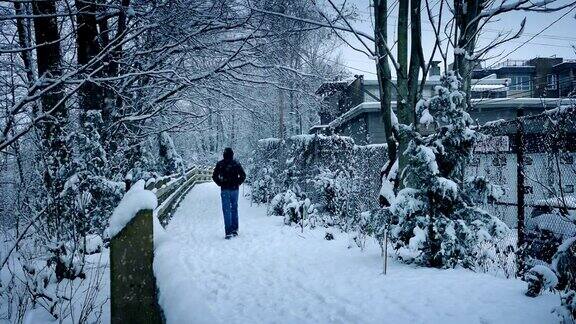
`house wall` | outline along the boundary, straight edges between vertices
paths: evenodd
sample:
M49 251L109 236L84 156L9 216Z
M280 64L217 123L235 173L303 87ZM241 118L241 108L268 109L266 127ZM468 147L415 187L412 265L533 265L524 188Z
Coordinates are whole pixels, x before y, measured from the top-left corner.
M364 112L351 120L343 123L336 129L336 133L342 135L352 137L360 145L385 143L386 141L384 124L383 124L380 111L372 111L368 112ZM493 108L475 109L470 111L471 117L480 124L501 119L507 120L511 120L517 117L516 112L517 107L501 106L503 107ZM542 113L543 108L526 108L523 115L528 116Z
M320 105L319 113L320 121L320 125L324 125L335 119L338 112L337 110L339 97L338 92L333 94L325 97Z
M361 103L364 97L364 93L362 92L363 84L363 77L359 77L346 88L340 95L338 102L338 116L342 115L350 109L356 106Z
M513 67L502 67L496 70L496 74L498 78L509 78L511 81L508 90L508 96L512 98L523 98L532 97L533 84L535 72L535 66L515 66Z
M381 116L383 116L378 112L372 112L366 114L366 118L368 127L368 139L367 137L368 144L373 144L384 143L386 142L385 129Z
M501 119L509 120L513 119L517 117L517 107L504 107L493 108L477 109L473 109L469 111L470 114L473 119L478 121L478 123L483 124L487 122L493 121ZM524 115L532 115L540 113L544 110L540 108L537 109L531 108L524 110Z
M576 85L576 68L571 69L566 69L558 74L559 92L559 96L562 97L568 96L575 89Z
M552 68L554 65L562 63L563 59L561 58L535 58L528 61L529 64L534 66L535 70L533 78L533 93L532 91L534 97L556 97L558 92L550 91L546 91L547 83L547 75L551 73Z
M348 121L335 129L336 134L351 137L357 145L365 145L370 143L368 140L369 136L368 127L366 122L367 118L365 114L362 114Z
M365 84L364 86L364 90L368 92L377 98L381 97L380 96L379 90L379 86L377 85L369 85ZM378 101L373 97L366 93L363 93L364 97L364 102L374 102Z

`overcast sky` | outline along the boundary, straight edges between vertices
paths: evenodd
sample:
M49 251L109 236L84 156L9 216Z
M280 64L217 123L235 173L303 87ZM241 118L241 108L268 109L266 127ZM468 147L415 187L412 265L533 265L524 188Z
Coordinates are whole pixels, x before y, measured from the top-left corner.
M576 45L576 21L575 17L576 9L572 8L555 13L530 13L520 12L505 14L500 20L488 25L480 40L485 42L492 39L501 31L517 30L523 18L527 18L526 29L521 37L499 47L491 53L495 55L503 54L499 57L510 54L506 59L528 59L539 56L544 57L555 56L575 59L576 55L571 45ZM340 51L342 62L353 74L364 74L366 79L375 79L375 62L365 55L354 50L344 44ZM353 22L353 26L357 29L373 35L373 24L372 9L369 5L372 0L348 0L348 4L355 5L360 16L359 21ZM424 54L428 57L432 49L434 40L432 30L424 11L422 19L424 23L422 27ZM393 13L389 18L388 24L389 32L389 39L396 39L397 14ZM359 47L363 46L350 34L345 37L355 46ZM529 39L565 14L566 15L532 40Z

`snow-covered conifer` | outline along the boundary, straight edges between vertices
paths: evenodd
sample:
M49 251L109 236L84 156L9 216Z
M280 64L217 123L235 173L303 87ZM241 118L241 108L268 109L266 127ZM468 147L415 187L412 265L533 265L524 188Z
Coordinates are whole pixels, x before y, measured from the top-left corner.
M426 136L406 125L399 125L400 132L410 140L404 155L408 157L407 167L400 176L403 182L403 188L396 194L392 191L393 187L388 178L384 181L386 197L390 204L384 214L389 216L377 220L390 222L389 233L399 257L406 262L427 266L447 268L459 265L466 267L474 267L476 260L476 247L479 242L492 240L505 234L509 230L500 220L477 207L478 198L497 192L487 182L474 179L466 182L462 175L465 162L470 158L474 143L478 135L471 127L472 120L466 110L465 93L459 90L460 80L451 72L441 78L442 85L435 88L435 96L427 100L420 100L416 107L418 118L423 124L433 125L434 131Z

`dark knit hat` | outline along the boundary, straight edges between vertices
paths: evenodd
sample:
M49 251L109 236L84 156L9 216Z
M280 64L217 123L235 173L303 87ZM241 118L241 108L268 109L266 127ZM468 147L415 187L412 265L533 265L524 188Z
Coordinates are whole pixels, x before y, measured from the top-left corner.
M224 149L224 151L223 155L224 159L233 159L234 153L232 149L233 148L228 147Z

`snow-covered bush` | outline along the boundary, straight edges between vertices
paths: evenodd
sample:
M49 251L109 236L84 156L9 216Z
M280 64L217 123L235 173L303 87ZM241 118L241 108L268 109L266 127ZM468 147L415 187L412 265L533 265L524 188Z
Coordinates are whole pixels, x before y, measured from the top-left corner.
M251 186L251 198L253 202L260 203L268 203L273 196L276 191L276 187L277 187L275 178L276 174L271 166L261 168L261 174L257 178L252 181Z
M77 278L85 279L83 253L80 251L79 246L75 245L75 242L59 242L55 244L48 245L48 248L52 255L52 256L47 263L48 267L53 265L57 281L60 282L64 279L68 279L73 280Z
M544 229L539 229L535 231L528 231L525 234L526 243L521 250L522 256L530 261L533 261L530 259L536 259L550 264L555 254L562 242L561 237L551 231Z
M452 72L442 77L442 85L435 88L435 96L428 100L420 100L416 108L417 115L420 120L425 119L426 124L433 124L435 129L430 135L423 135L404 125L399 125L399 131L410 140L404 155L409 159L402 174L403 188L396 194L391 190L384 190L388 197L390 217L390 237L401 260L425 266L448 268L459 265L470 268L475 267L477 260L477 246L482 242L492 242L504 236L509 230L500 220L477 207L479 198L492 195L497 192L484 181L474 179L467 183L462 177L462 168L470 157L477 134L470 128L472 120L466 110L465 94L459 90L460 81ZM389 179L383 179L383 185L392 188Z
M500 276L507 278L514 278L516 275L517 256L516 245L516 239L511 236L507 236L499 240L492 240L479 242L474 253L477 257L475 268L475 270Z
M533 267L525 274L524 279L528 282L529 286L526 295L530 297L534 297L540 294L540 292L544 289L550 290L555 288L558 283L558 278L555 273L551 269L544 265L537 265Z
M357 146L351 138L334 135L330 136L318 135L298 135L285 140L273 139L259 140L258 147L254 152L248 179L252 186L252 202L270 202L270 210L281 209L283 205L281 198L287 190L298 188L298 195L303 192L317 208L317 216L309 219L317 225L329 226L338 225L343 229L347 227L354 231L351 225L361 212L376 209L378 205L377 197L378 191L379 162L386 158L386 145L377 145Z
M324 211L335 217L344 218L349 208L348 204L352 189L352 180L349 172L345 170L341 170L333 172L328 169L322 169L311 181L314 185L314 187L319 194L320 201L323 211Z
M81 253L84 253L89 255L102 252L102 251L104 247L104 243L101 236L96 234L90 234L81 239L79 249Z
M52 321L68 323L92 323L99 322L103 313L103 306L109 299L107 285L104 281L107 268L107 256L99 253L91 255L83 255L81 251L70 242L45 244L44 240L31 228L29 235L19 242L19 248L9 256L4 267L0 268L0 317L8 322L21 323L27 322L23 318L43 318L47 322ZM0 238L4 243L13 244L15 239L12 235L4 236L0 234Z
M560 319L561 323L565 324L574 323L576 322L576 290L567 290L561 294L561 305L555 308L553 311Z
M576 322L576 237L572 237L564 241L559 247L552 260L551 267L559 277L557 289L562 291L561 294L561 305L553 310L557 314L564 323L572 323Z
M534 297L538 296L543 289L555 289L560 291L561 305L554 308L553 311L559 318L562 323L572 323L576 322L576 236L565 240L558 248L552 259L550 266L541 264L533 267L525 274L525 279L528 283L527 296Z
M279 193L289 189L285 182L286 174L285 159L287 148L285 141L273 138L259 140L258 145L252 156L247 174L247 182L252 186L251 197L252 201L258 203L270 203L272 198Z
M284 210L285 200L284 198L287 193L280 193L276 195L275 195L271 201L268 208L268 215L273 216L284 216Z
M70 231L70 227L66 227L69 233L77 233L74 238L77 242L88 233L101 234L104 229L113 210L119 202L125 191L124 183L110 180L109 162L105 151L101 144L100 135L98 131L103 120L99 111L88 111L83 119L81 131L75 133L71 140L74 144L72 167L74 172L66 181L61 195L67 202L67 211L63 213L70 226L74 226L74 231Z
M149 142L143 142L136 145L130 146L123 151L122 153L128 161L127 165L130 167L125 174L124 179L128 186L142 179L147 180L151 178L157 178L161 175L157 173L158 165L157 160L153 154Z
M364 250L365 244L367 237L371 232L370 222L372 218L372 212L368 211L364 211L362 212L356 213L351 217L348 218L348 222L344 228L348 235L349 239L348 249L354 246L354 245L358 246L362 250Z
M271 202L268 213L273 216L280 216L284 218L285 225L298 224L301 226L307 226L314 227L316 223L317 211L314 205L309 199L296 194L293 190L286 190L288 191L276 195Z

